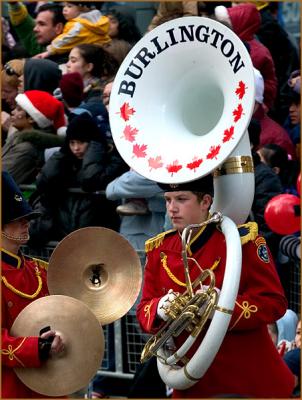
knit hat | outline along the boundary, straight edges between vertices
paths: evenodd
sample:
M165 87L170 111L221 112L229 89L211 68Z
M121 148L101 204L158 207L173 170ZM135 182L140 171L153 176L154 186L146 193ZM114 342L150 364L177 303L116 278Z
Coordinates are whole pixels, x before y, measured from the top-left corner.
M262 75L258 69L254 68L255 86L255 100L256 102L261 104L263 103L264 85L264 81Z
M193 181L177 184L169 184L157 183L158 186L166 192L185 191L200 192L207 193L213 196L214 191L213 184L213 178L211 174L208 174L208 175Z
M89 142L92 140L101 140L102 134L96 123L92 117L87 113L85 112L81 114L74 116L70 121L67 128L66 133L66 141L68 142L71 140L78 140L84 142Z
M61 90L63 99L69 107L75 107L79 106L83 99L83 94L84 86L82 76L77 72L72 73L68 73L63 75L60 81L59 86Z
M36 122L39 127L43 129L49 127L53 125L56 130L58 135L65 135L66 129L66 122L64 112L64 108L63 103L58 100L51 95L49 93L37 90L30 90L16 96L16 103L24 110L29 114L32 119Z
M2 211L3 209L2 218L2 226L13 221L23 218L30 219L35 218L41 215L41 213L33 210L24 197L21 191L12 177L8 172L2 170Z
M221 5L218 6L214 8L214 14L218 21L225 23L229 26L232 27L232 23L229 15L228 10L225 6Z

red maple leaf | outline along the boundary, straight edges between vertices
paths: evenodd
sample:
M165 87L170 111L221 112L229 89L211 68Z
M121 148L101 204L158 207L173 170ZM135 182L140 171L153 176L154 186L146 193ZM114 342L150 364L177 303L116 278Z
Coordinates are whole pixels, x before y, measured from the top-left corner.
M217 156L220 150L221 146L219 145L217 146L211 146L209 152L206 157L208 159L213 159L213 158L217 159Z
M243 108L241 104L239 104L237 108L237 110L236 108L233 112L234 118L234 122L236 122L240 119L243 114Z
M158 156L154 158L149 158L148 162L150 167L150 172L153 169L157 169L163 167L163 164L161 156Z
M203 159L199 159L196 157L194 157L192 162L187 164L186 166L187 168L195 171L201 164L203 161Z
M147 157L146 156L146 152L145 152L147 148L147 145L141 145L135 144L133 147L133 153L136 157L141 158Z
M125 120L123 121L128 121L131 115L132 115L136 112L135 111L134 109L130 107L129 103L127 103L125 102L120 109L120 116Z
M125 139L130 142L134 142L135 140L135 136L137 135L138 131L136 128L132 128L130 125L126 125L123 132L124 136Z
M246 88L247 88L244 82L242 81L240 81L237 88L235 92L238 96L240 100L242 99L245 94Z
M178 164L178 160L176 160L171 164L166 167L169 173L171 173L171 176L173 176L173 173L177 173L181 168L182 170L182 165Z
M229 127L231 128L225 130L224 132L223 143L227 142L228 141L233 137L234 131L234 126Z

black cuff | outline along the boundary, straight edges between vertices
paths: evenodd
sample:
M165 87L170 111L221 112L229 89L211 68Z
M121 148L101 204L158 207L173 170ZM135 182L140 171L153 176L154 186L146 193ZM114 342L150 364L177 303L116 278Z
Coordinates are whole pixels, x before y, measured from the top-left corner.
M52 342L48 339L44 339L39 337L38 344L39 357L42 362L47 360L49 356L50 351Z

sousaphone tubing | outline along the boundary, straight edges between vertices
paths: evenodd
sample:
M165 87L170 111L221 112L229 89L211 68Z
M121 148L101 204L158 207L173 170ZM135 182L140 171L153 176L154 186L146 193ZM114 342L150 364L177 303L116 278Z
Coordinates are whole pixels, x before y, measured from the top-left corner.
M247 130L254 109L255 95L254 69L247 48L234 32L224 25L212 19L201 17L185 17L166 22L145 35L131 50L121 65L114 81L109 106L111 131L118 151L129 166L143 176L154 181L174 185L195 180L209 174L214 175L214 202L210 212L219 212L219 223L226 239L227 255L225 276L215 313L203 341L190 361L183 368L176 364L178 352L165 359L162 348L156 351L159 374L168 386L178 389L185 389L195 384L204 374L216 355L228 327L238 291L241 271L241 242L236 224L243 224L249 215L254 195L254 172ZM195 340L191 335L178 351L184 353ZM154 336L154 342L161 339ZM190 294L193 288L187 288Z

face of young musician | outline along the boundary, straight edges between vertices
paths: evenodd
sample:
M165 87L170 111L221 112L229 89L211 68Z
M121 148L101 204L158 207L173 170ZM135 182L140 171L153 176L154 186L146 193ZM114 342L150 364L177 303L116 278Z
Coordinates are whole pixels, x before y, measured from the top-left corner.
M164 196L166 201L166 205L167 211L172 223L173 227L180 232L188 225L193 224L197 224L203 222L207 219L210 206L212 202L212 197L208 194L204 194L200 200L195 193L189 191L181 191L177 192L166 192Z

